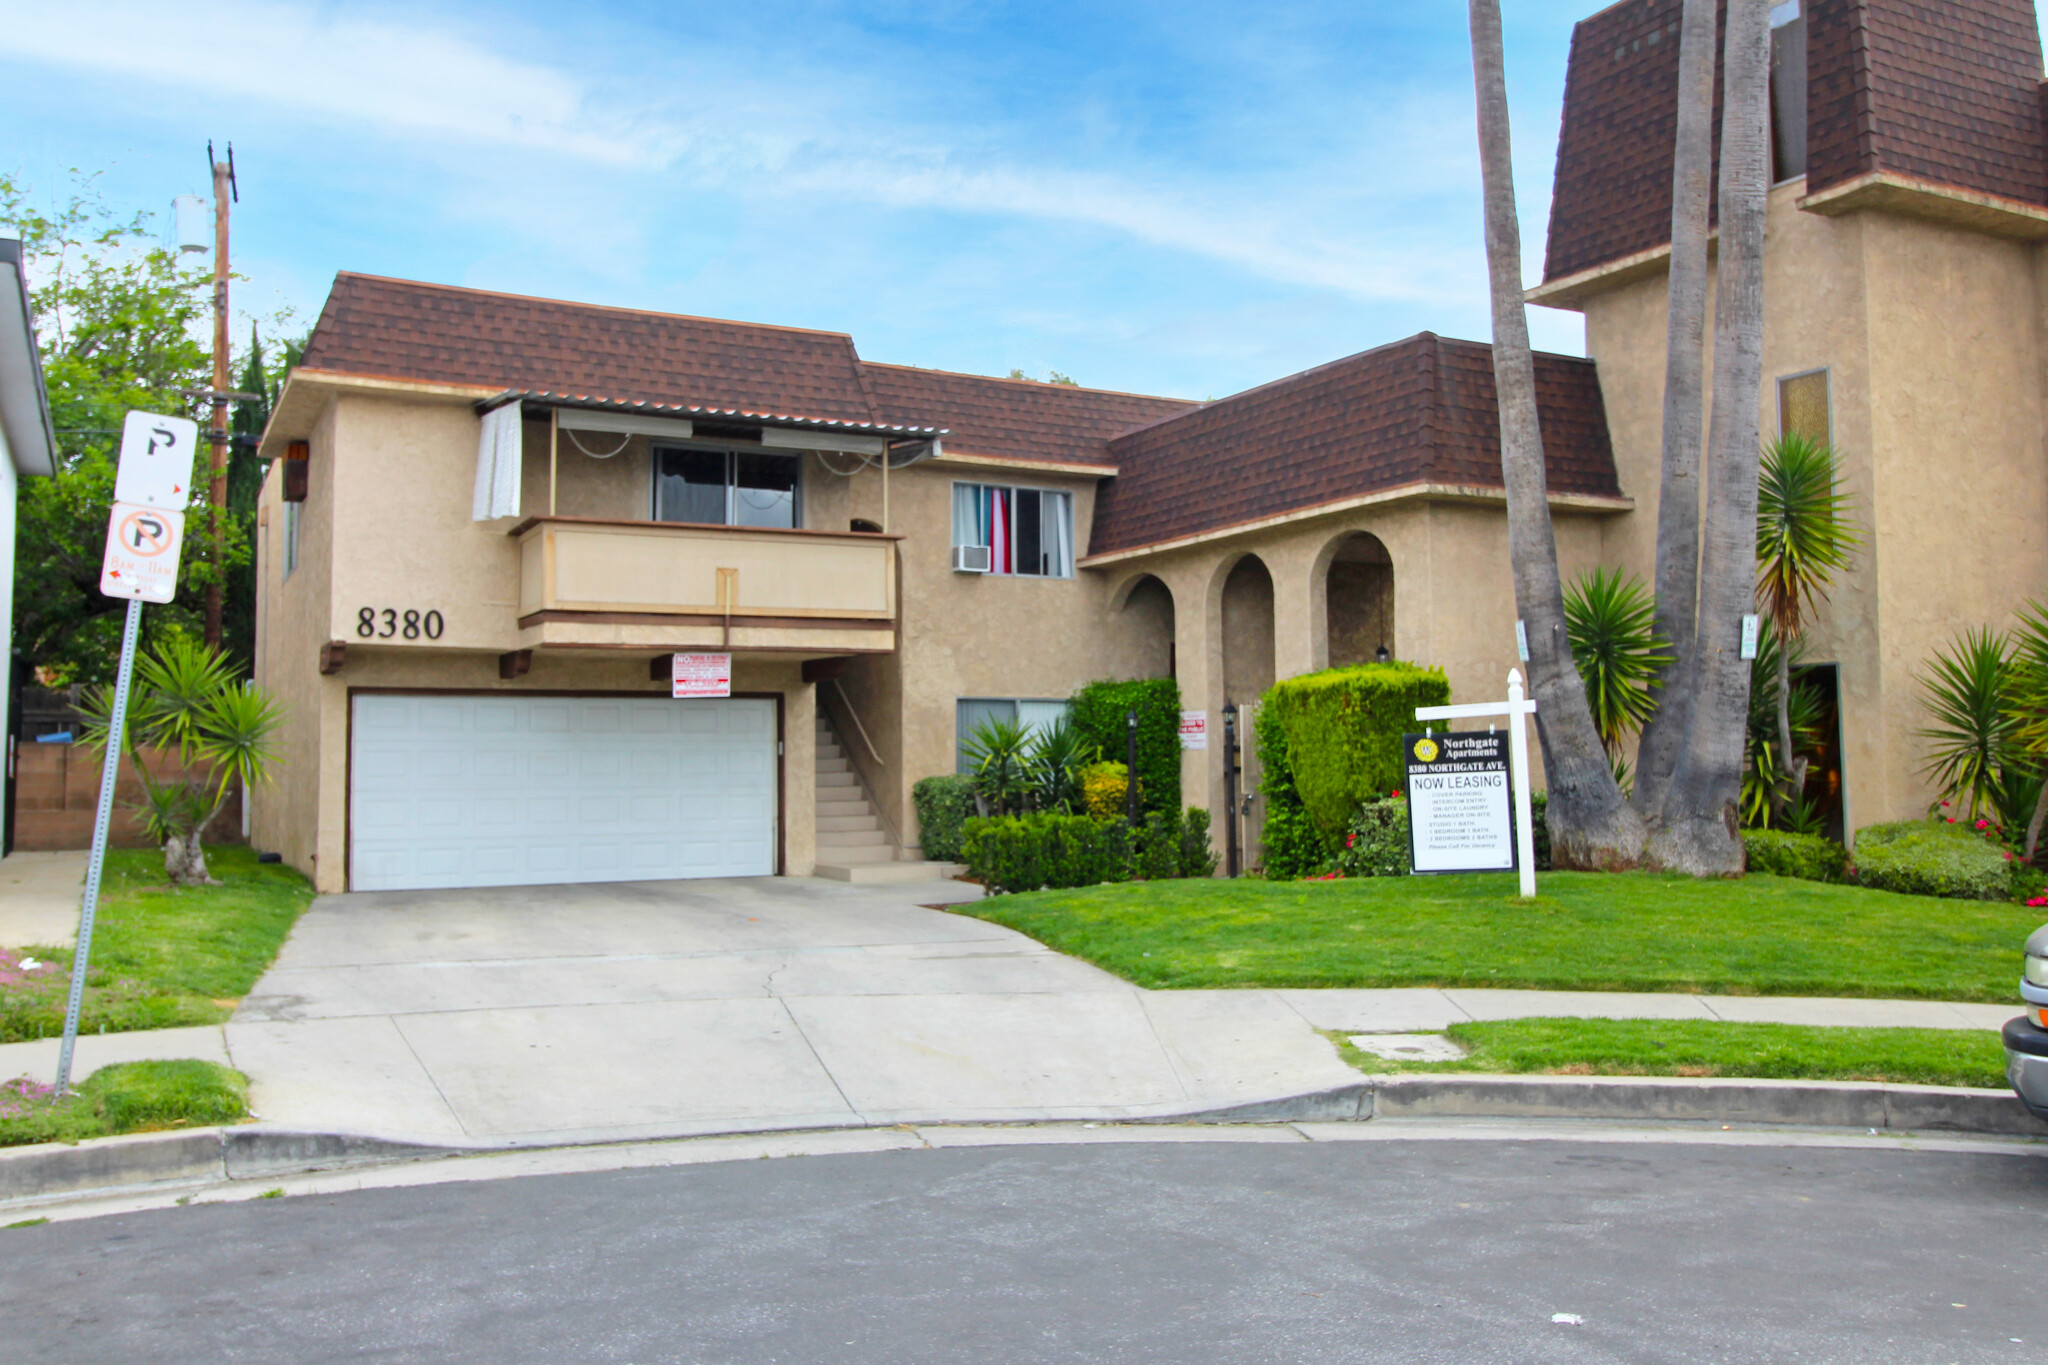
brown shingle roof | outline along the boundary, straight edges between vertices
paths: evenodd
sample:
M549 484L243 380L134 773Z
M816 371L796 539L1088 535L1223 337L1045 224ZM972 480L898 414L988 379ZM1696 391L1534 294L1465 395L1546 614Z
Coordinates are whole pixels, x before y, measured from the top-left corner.
M573 393L614 399L715 407L861 422L874 421L853 344L846 335L515 296L447 286L345 273L338 275L301 362L311 369L439 382Z
M946 447L960 452L1046 461L1109 464L1108 442L1115 435L1198 406L1189 401L873 363L864 365L879 421L897 425L940 424L949 428Z
M1122 473L1097 495L1091 555L1153 545L1369 493L1420 483L1501 487L1497 414L1490 346L1423 333L1217 402L1118 438L1109 448ZM1596 370L1589 360L1542 354L1537 359L1538 396L1551 492L1616 497L1620 495Z
M1881 169L2032 204L2048 203L2041 97L2041 50L2033 0L1803 0L1808 34L1808 192L1812 192ZM1624 0L1576 26L1569 60L1545 263L1545 280L1552 281L1668 243L1680 0ZM1716 148L1720 80L1716 75Z
M1880 169L2029 203L2048 204L2040 98L2042 55L2035 5L2027 0L1809 0L1809 192Z

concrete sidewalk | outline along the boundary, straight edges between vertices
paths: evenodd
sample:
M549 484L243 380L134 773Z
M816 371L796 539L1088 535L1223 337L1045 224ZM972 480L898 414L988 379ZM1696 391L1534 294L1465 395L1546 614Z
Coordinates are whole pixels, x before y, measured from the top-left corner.
M0 860L0 947L69 946L75 941L82 901L83 881L90 855L84 849L53 852L15 852Z
M798 878L321 897L298 923L278 960L225 1028L227 1055L251 1077L257 1115L278 1125L442 1143L516 1145L830 1126L1142 1118L1201 1113L1359 1084L1320 1031L1426 1033L1463 1020L1543 1016L1715 1019L1833 1025L1998 1029L2019 1007L1935 1002L1435 989L1146 991L994 924L923 907L980 894L962 883L873 886ZM221 1060L219 1028L82 1039L77 1071L132 1057L189 1055ZM0 1076L54 1074L56 1043L0 1046Z

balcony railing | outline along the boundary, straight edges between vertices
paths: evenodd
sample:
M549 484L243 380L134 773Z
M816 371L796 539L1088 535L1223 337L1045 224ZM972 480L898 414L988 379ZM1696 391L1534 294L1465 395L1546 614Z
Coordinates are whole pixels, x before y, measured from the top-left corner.
M723 646L744 649L870 652L893 648L897 598L895 536L866 533L768 529L560 517L531 518L514 529L520 552L519 622L523 645Z

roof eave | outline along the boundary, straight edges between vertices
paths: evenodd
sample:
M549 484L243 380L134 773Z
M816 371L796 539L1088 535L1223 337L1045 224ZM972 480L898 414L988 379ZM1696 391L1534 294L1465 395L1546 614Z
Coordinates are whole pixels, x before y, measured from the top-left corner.
M28 477L52 477L57 460L55 434L34 328L33 311L23 268L21 243L14 239L0 239L0 263L12 283L0 283L0 420L15 469Z

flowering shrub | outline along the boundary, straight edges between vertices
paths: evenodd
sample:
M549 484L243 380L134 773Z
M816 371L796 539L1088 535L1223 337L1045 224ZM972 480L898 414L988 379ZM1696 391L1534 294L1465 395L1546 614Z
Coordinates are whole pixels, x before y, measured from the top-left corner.
M1353 819L1338 858L1338 871L1347 876L1405 876L1410 871L1410 820L1408 804L1403 793L1397 792L1363 803Z

